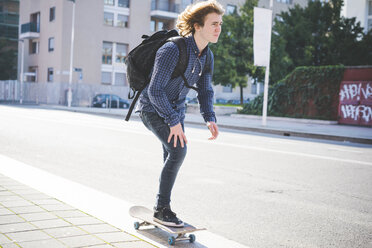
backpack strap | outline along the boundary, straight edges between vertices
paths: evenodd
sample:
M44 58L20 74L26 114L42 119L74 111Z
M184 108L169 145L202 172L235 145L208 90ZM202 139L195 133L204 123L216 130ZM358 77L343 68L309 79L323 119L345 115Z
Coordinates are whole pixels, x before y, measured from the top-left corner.
M188 64L189 59L189 55L187 51L186 43L185 39L181 36L177 36L169 39L167 40L174 42L177 46L179 50L179 59L174 71L173 72L171 78L175 78L179 76L181 76L184 82L184 86L193 90L198 91L198 88L189 85L188 81L184 75L185 70L186 71Z

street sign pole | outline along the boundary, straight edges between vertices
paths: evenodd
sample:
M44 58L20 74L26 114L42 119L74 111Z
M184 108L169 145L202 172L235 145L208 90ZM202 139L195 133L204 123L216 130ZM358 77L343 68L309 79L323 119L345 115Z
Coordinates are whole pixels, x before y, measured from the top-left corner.
M69 80L69 84L67 97L68 107L71 107L72 99L72 77L73 63L74 45L74 31L75 13L75 0L69 0L73 2L72 13L72 23L71 38L71 42L70 57L70 61Z

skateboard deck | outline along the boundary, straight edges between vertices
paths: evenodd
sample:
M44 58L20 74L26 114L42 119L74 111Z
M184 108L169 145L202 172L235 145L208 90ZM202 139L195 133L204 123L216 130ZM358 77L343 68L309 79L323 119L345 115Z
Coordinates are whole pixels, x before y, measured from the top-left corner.
M192 244L195 240L195 235L191 234L186 237L186 234L202 230L206 230L206 228L198 228L194 226L184 222L184 227L174 227L166 226L157 222L153 221L153 211L145 207L141 206L134 206L130 208L129 213L131 216L142 221L143 222L134 222L134 227L137 231L141 226L146 226L151 225L159 228L171 234L176 234L177 236L175 237L171 235L168 239L168 243L171 245L174 245L176 241L189 240Z

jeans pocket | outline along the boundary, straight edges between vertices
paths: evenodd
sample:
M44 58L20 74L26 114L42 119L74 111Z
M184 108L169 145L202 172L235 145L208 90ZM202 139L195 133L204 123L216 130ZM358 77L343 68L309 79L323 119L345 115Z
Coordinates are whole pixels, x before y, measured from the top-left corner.
M165 123L164 119L160 117L157 113L149 112L143 112L144 117L145 121L143 121L147 123L149 129L155 132L159 132L165 129L169 129L168 125Z

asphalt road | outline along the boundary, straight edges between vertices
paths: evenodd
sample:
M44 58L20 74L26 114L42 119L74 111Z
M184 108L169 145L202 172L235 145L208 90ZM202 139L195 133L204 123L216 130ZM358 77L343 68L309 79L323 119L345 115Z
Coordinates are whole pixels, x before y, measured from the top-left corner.
M194 224L207 227L210 231L253 248L292 247L329 247L346 248L355 247L372 248L372 146L291 138L221 130L220 137L214 141L208 141L209 134L206 128L186 126L186 134L189 140L187 157L182 167L173 192L172 208L183 219ZM130 202L150 207L154 204L162 158L162 150L159 142L139 121L131 120L128 124L123 119L61 111L32 108L13 107L0 105L0 153L9 157L107 193Z

